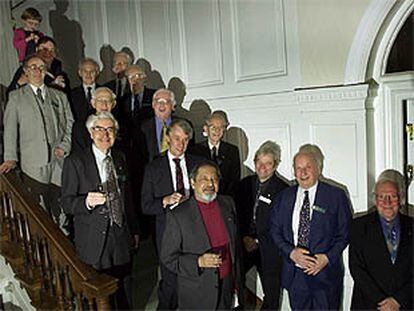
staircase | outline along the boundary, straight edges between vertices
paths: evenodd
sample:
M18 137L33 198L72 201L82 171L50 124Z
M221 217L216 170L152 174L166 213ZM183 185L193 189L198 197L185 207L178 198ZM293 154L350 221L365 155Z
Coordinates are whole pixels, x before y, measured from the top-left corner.
M78 259L73 245L36 201L29 192L24 189L19 178L14 171L7 174L0 175L0 254L11 267L15 278L26 291L33 307L39 310L110 310L109 297L117 290L117 279L98 272Z

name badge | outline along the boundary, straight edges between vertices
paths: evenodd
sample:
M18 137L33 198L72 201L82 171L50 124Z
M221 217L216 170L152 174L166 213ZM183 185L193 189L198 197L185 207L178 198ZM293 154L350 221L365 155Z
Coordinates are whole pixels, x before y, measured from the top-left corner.
M268 198L263 196L264 195L260 195L259 197L259 201L261 201L269 205L272 201L272 200Z

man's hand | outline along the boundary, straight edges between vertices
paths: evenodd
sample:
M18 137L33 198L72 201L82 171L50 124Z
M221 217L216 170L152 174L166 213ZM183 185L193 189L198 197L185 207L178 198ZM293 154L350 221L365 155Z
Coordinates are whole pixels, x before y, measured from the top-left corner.
M206 253L199 257L198 258L198 266L201 268L218 268L222 263L222 261L221 256L213 253Z
M140 238L138 234L134 234L136 235L133 235L134 240L133 249L136 250L140 247L139 246Z
M65 81L63 76L61 75L58 76L54 79L53 84L57 85L63 88L65 88L66 84L65 86Z
M377 309L381 311L396 311L400 310L400 305L393 297L389 297L378 303L378 307Z
M318 274L329 262L329 261L328 257L324 254L315 254L313 258L311 257L312 260L308 263L308 265L304 270L304 271L306 274L314 276Z
M0 166L0 173L7 173L16 167L16 161L12 160L5 160Z
M101 205L105 203L106 201L106 195L102 193L98 192L89 192L86 199L86 203L90 208L94 208L98 205Z
M243 243L245 248L247 252L251 252L258 249L258 245L254 238L253 238L249 236L244 236L243 239Z
M163 204L163 208L165 208L170 205L174 204L179 203L183 195L177 192L175 192L172 194L164 197L162 202Z
M61 148L60 147L56 147L54 150L54 154L57 158L61 158L65 155L65 151Z
M298 265L303 269L304 269L308 268L310 264L314 261L314 257L308 255L311 253L307 250L299 247L295 247L291 252L289 257L294 263Z

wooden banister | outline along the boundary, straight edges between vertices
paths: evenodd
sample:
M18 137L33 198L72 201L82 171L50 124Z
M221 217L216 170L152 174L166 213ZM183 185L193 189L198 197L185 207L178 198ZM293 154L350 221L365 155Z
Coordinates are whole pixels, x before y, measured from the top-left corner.
M80 261L73 245L34 198L23 186L20 179L14 171L6 174L0 174L0 253L12 267L21 284L25 287L32 301L32 305L37 309L80 310L86 309L110 310L109 298L117 289L117 279L104 274L99 274L96 270Z

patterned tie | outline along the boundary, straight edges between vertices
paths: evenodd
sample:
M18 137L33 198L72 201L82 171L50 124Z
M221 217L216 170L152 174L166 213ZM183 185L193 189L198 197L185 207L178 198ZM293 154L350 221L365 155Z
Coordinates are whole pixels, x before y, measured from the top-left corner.
M309 192L306 190L304 193L305 197L304 198L302 207L301 207L299 224L298 237L298 247L302 247L307 249L309 245L310 223L310 209Z
M162 153L169 149L169 143L167 139L167 125L165 121L164 120L161 132L160 143L160 153Z
M389 224L387 237L386 241L388 250L389 250L391 260L394 265L397 255L397 250L398 246L397 239L397 231L395 226L391 224Z
M121 227L123 222L122 205L121 197L120 193L115 174L115 170L111 156L107 156L104 160L105 166L105 170L107 178L106 184L107 192L107 198L108 202L107 203L110 209L112 221Z
M182 169L181 170L180 161L182 161L178 158L174 158L173 160L175 164L176 168L176 192L178 192L184 195L185 195L184 185Z
M43 104L44 104L44 100L42 94L41 88L37 88L36 95L39 100L40 103Z

